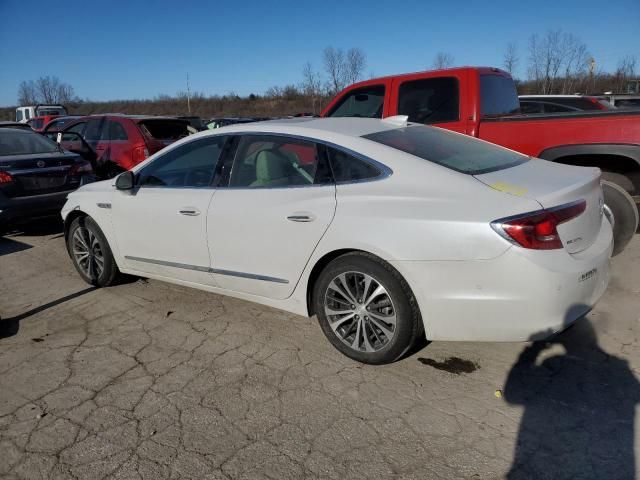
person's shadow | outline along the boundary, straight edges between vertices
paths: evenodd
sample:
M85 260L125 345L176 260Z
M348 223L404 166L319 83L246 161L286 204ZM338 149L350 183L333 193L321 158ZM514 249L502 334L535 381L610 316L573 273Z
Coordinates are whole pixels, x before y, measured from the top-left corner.
M513 463L507 478L511 480L530 479L607 479L634 479L636 474L634 451L634 426L635 406L640 400L640 384L630 369L626 360L607 354L598 346L595 332L589 320L584 317L570 329L547 341L533 343L526 347L509 373L503 394L507 402L524 406ZM555 344L561 344L566 353L554 355L540 361L540 353Z

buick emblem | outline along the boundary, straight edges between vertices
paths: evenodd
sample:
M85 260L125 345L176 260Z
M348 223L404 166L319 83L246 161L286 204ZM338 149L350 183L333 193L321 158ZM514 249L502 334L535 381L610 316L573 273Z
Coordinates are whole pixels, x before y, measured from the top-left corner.
M37 166L37 167L41 168L45 167L46 163L42 160L38 160L36 164Z

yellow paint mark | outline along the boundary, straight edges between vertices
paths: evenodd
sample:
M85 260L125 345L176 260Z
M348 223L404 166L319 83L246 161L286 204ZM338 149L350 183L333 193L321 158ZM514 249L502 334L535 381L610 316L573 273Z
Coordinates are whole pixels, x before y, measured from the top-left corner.
M488 186L497 190L517 196L523 196L529 191L525 188L503 182L496 182Z

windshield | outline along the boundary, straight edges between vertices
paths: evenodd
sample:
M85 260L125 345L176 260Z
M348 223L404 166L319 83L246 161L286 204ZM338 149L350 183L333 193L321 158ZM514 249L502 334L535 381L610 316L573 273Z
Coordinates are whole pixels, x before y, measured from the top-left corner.
M8 128L0 129L0 156L51 153L59 150L57 144L45 137L37 133L30 131Z
M416 156L462 173L474 175L508 168L526 162L528 157L506 149L463 135L441 129L419 125L407 126L409 127L383 131L363 136L365 138Z

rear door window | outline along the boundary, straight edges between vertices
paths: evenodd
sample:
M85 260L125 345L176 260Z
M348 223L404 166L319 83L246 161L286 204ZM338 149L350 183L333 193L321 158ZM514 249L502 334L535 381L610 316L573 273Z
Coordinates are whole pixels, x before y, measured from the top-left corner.
M108 121L102 133L102 140L119 141L124 141L129 140L125 129L121 123L111 120L113 121Z
M436 78L424 79L404 82L400 85L398 101L398 115L408 115L409 121L426 124L459 121L459 89L458 80L454 77L438 77Z
M384 85L377 85L354 90L347 93L328 115L330 117L353 117L376 118L382 118L385 90Z
M84 135L85 140L90 141L99 141L101 138L101 134L102 126L106 123L104 118L93 118L88 121L86 129Z
M330 183L332 180L323 149L313 142L282 136L258 135L246 135L241 138L237 148L229 182L229 187L262 188L269 188L323 184Z
M505 169L526 162L529 157L468 136L437 128L421 126L411 126L377 132L363 137L462 173L474 175Z

